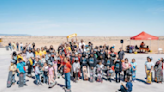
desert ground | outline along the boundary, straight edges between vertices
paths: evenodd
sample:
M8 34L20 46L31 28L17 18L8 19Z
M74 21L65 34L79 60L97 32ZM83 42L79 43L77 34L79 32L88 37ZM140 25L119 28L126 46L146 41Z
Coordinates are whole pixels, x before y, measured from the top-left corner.
M66 36L1 36L3 41L2 44L4 46L5 46L10 42L21 42L25 45L27 43L31 43L35 42L36 43L36 47L48 46L53 45L56 49L60 43L65 42L67 41ZM106 44L110 46L114 46L112 45L115 44L116 50L117 52L121 46L122 48L122 44L120 44L120 40L122 39L124 40L123 47L125 51L126 47L126 46L131 44L132 45L137 45L139 46L142 41L142 40L137 40L139 41L135 40L130 40L130 36L77 36L78 41L80 41L80 39L82 39L86 42L84 43L92 42L94 45L95 46L103 45ZM158 48L163 48L164 50L164 36L161 36L160 35L159 40L151 40L153 41L147 40L143 40L145 43L148 47L149 46L152 51L153 55L154 53L158 53ZM69 41L71 40L70 38ZM73 39L75 39L74 37Z
M8 68L10 64L10 54L13 52L9 51L4 51L6 50L1 48L0 59L0 92L37 92L64 92L64 89L63 91L62 87L65 84L64 79L57 79L58 85L57 85L53 88L49 89L47 85L43 84L44 85L37 86L33 83L34 79L28 78L26 77L27 80L27 86L25 86L21 88L19 88L17 84L13 85L11 88L7 88L6 86L8 75ZM147 54L126 54L125 57L129 58L130 61L133 58L135 58L138 65L136 77L137 79L135 83L133 83L133 92L164 92L164 84L160 84L154 83L154 82L150 85L145 84L145 75L146 77L144 70L144 64L146 60ZM115 92L119 89L120 85L120 83L116 83L113 81L110 83L109 81L103 80L103 83L96 83L98 82L91 83L87 81L85 81L79 80L78 83L75 83L71 82L72 90L72 92ZM153 62L155 63L159 58L164 57L164 55L160 54L150 54L149 56L153 57ZM16 77L17 82L18 81L18 77ZM125 84L125 83L121 81L121 82Z

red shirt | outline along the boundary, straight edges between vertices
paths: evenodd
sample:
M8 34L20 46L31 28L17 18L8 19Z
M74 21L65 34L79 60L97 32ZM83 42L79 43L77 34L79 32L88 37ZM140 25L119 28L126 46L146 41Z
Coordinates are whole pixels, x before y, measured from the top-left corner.
M65 62L67 63L64 63L64 73L69 73L71 71L71 67L72 67L70 63L69 62Z

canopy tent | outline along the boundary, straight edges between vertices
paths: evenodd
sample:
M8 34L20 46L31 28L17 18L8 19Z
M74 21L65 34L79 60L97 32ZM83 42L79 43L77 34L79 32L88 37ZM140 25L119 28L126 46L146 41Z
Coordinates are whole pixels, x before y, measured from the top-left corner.
M159 37L155 36L153 36L143 31L144 32L142 32L139 34L130 38L130 43L131 45L131 40L150 40L150 49L151 47L151 40L159 40ZM159 43L157 44L159 45ZM158 47L159 47L160 46L158 46Z
M153 36L149 34L148 34L143 31L144 32L142 32L136 36L131 37L130 39L133 40L158 40L159 38L160 37Z

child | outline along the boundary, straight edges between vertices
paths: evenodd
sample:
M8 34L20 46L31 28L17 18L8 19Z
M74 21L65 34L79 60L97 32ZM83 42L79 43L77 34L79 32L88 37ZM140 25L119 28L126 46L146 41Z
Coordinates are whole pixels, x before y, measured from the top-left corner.
M121 83L120 90L118 91L125 92L132 92L133 85L131 81L130 83L130 78L128 76L126 86L122 84Z
M16 68L17 70L15 63L14 65L15 61L16 60L11 60L11 64L9 68L9 71L12 71L12 80L13 86L15 83L15 78Z
M77 79L78 77L78 72L80 68L80 65L78 61L78 58L75 58L75 62L73 64L73 73L74 81L75 81L79 80Z
M40 73L41 73L39 69L40 65L39 63L36 63L35 70L36 83L36 85L40 84L41 86ZM39 84L38 82L39 80Z
M45 61L43 68L42 67L43 75L43 83L47 83L48 85L48 67L46 62Z
M135 60L136 59L132 59L131 66L132 66L131 71L132 69L132 81L134 82L136 78L136 76L137 64Z
M68 62L66 58L64 58L64 68L65 78L66 92L71 92L71 88L70 79L70 75L71 67L72 67L70 63Z
M57 62L57 57L55 57L53 62L54 74L56 78L57 76L57 64L58 60Z
M119 74L119 83L120 81L120 73L122 70L122 63L118 57L116 62L115 60L115 62L114 67L115 65L114 70L115 68L116 81L117 82L118 82L117 79L118 81L117 75Z
M104 64L103 66L102 61L98 61L100 62L96 65L97 69L97 80L98 82L102 82L102 75L103 77L102 69L104 68Z
M48 75L49 81L49 86L52 81L52 84L55 83L54 76L54 71L53 64L54 63L50 62L49 63Z

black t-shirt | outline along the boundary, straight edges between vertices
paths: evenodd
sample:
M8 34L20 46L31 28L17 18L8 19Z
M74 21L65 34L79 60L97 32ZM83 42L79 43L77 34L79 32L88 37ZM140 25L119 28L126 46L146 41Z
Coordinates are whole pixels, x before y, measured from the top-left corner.
M88 60L90 68L91 67L95 67L97 63L95 58L94 57L90 57Z
M115 67L114 66L115 72L121 72L122 70L122 65L121 61L119 61L117 60L114 65Z
M111 67L111 59L106 59L106 61L105 65Z
M81 66L88 66L88 59L84 57L81 57L80 60Z

